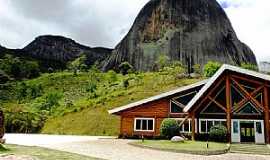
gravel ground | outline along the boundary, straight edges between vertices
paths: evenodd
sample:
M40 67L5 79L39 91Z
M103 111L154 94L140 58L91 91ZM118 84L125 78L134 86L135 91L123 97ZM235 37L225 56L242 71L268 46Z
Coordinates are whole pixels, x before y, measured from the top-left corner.
M34 159L28 156L15 156L11 155L11 156L0 157L0 160L36 160L38 159Z
M111 137L99 137L77 136L60 136L38 135L23 135L19 134L15 135L13 134L11 135L7 134L5 138L7 139L7 143L14 144L32 146L46 147L52 149L70 152L79 154L84 155L112 160L270 160L270 156L251 155L235 154L229 154L213 156L190 155L188 154L175 153L138 148L127 144L132 140L126 140L108 139Z

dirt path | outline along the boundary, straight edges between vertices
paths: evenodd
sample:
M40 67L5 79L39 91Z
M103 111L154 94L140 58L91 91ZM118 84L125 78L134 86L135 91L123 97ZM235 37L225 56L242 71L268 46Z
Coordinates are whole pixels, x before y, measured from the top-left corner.
M76 136L60 136L38 135L20 135L6 135L7 143L22 145L46 147L52 149L70 152L79 154L84 155L112 160L270 160L270 156L249 155L233 154L229 154L214 156L204 156L174 153L153 150L147 149L143 149L126 144L130 141L126 140L108 139L103 139L108 137L98 137Z

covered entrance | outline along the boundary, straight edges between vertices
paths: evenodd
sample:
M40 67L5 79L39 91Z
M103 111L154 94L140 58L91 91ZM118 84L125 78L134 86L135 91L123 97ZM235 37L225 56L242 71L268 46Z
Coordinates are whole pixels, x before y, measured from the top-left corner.
M250 142L254 143L255 141L255 133L254 122L253 122L244 121L240 122L240 138L242 143L249 142Z
M232 125L231 138L233 143L249 143L264 144L265 142L264 125L264 121L262 120L238 120L234 119L233 121L232 119Z

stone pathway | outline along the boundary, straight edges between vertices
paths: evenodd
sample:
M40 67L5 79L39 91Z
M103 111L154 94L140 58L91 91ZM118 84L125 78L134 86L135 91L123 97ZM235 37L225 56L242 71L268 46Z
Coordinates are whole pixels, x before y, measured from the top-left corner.
M33 159L32 157L26 156L17 156L12 155L8 156L0 157L0 160L39 160L37 159Z
M109 138L107 137L85 137L85 141L83 138L76 139L76 136L71 137L71 142L61 136L55 136L55 138L60 137L58 142L56 138L54 143L50 143L45 141L51 141L50 136L46 135L36 135L33 140L30 135L22 135L12 136L6 135L7 143L17 144L22 145L29 145L28 142L32 145L36 142L32 141L37 137L40 139L35 146L46 147L52 149L74 153L89 156L101 158L109 160L270 160L270 156L257 155L253 155L237 154L230 153L223 155L209 156L193 155L167 152L148 149L144 149L132 146L127 143L132 141L130 140L106 139L99 139L102 138ZM15 139L25 139L22 141L18 141ZM10 136L14 139L9 139ZM41 143L42 140L45 143Z

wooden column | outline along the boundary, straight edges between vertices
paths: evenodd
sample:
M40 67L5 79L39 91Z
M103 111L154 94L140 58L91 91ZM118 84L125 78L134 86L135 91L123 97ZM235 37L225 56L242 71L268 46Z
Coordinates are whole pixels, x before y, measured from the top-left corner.
M231 94L230 79L229 74L226 74L226 111L227 109L226 114L227 123L228 137L229 143L231 143Z
M195 121L195 113L194 112L190 113L192 114L192 122L191 120L192 126L192 141L195 141L195 126L196 128Z
M265 117L264 115L265 127L265 141L268 145L270 143L269 130L270 126L269 121L269 102L268 97L269 99L268 89L265 85L264 87L264 113Z
M120 135L123 136L123 124L122 126L123 119L123 115L121 115L120 122Z

